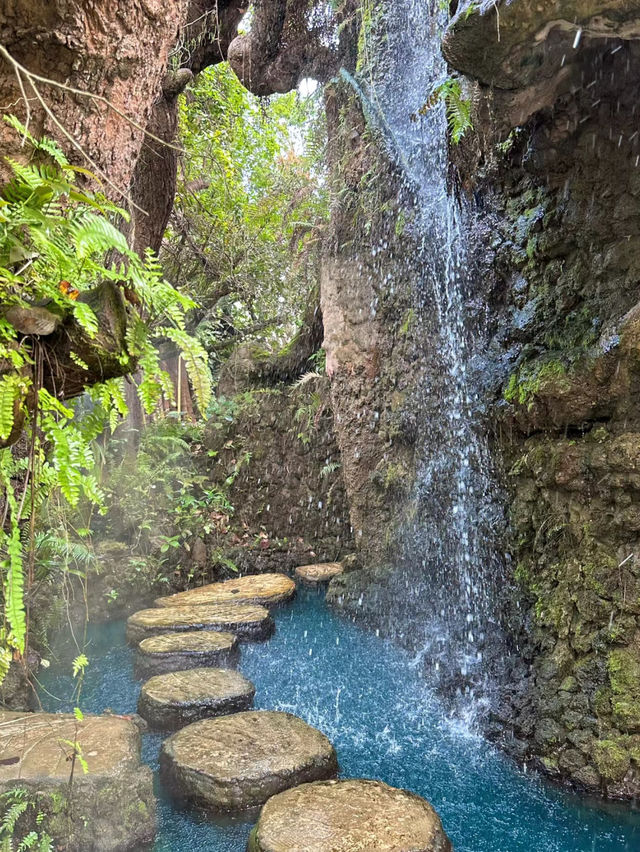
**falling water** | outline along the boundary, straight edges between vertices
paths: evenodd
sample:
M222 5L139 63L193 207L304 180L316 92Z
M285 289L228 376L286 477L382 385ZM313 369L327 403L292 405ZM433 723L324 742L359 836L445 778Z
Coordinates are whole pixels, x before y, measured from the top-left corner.
M471 308L471 285L465 249L465 213L448 188L447 122L443 103L421 111L436 86L447 78L447 68L439 48L445 13L430 11L425 0L396 0L389 4L375 49L376 68L360 81L370 108L376 110L390 156L402 175L403 192L412 210L414 248L403 260L400 275L413 283L419 326L418 356L422 364L421 413L417 443L419 456L414 518L403 532L402 553L390 583L390 612L416 652L416 660L437 673L440 684L468 693L487 672L483 660L497 631L493 624L496 603L493 590L502 571L496 539L501 517L491 461L478 376L482 369L483 318Z

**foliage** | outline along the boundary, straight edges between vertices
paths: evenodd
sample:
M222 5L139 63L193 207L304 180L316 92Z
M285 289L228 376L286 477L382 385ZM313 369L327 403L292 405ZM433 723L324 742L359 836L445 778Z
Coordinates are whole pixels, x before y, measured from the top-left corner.
M26 789L22 788L14 788L1 795L2 819L0 823L0 852L25 852L29 850L36 852L53 852L54 848L53 840L42 827L44 820L44 814L38 811L36 804ZM26 814L29 824L34 824L35 828L24 831L20 831L20 821Z
M69 505L77 506L81 498L97 504L103 499L95 475L91 443L105 427L114 427L127 410L120 381L111 380L89 390L93 406L90 416L77 421L73 409L42 385L45 353L37 333L22 333L10 319L18 311L33 316L34 310L45 304L47 319L57 324L73 320L82 330L89 346L98 345L99 321L87 298L106 281L123 288L133 302L128 315L127 350L121 356L123 371L139 362L143 371L138 393L145 411L151 412L170 389L169 378L160 368L154 340L170 338L182 351L202 411L210 401L210 386L206 355L199 342L186 333L186 312L196 304L164 281L158 261L150 254L142 259L132 252L116 224L128 215L100 194L80 187L79 176L94 178L86 170L70 165L57 145L49 140L36 140L12 117L7 121L27 139L35 159L26 164L9 159L14 177L0 195L0 299L5 310L0 322L0 446L11 444L24 425L30 452L0 449L0 508L4 513L0 534L0 566L3 582L5 625L0 634L0 680L6 672L13 652L24 653L27 639L25 595L25 538L31 538L28 583L33 579L33 515L47 497L58 489ZM74 354L77 365L87 368L79 354ZM29 537L24 527L30 516L32 521Z
M420 108L419 113L423 115L439 103L444 101L452 142L457 145L465 135L472 128L471 113L471 100L465 97L460 80L454 77L449 77L434 88L424 105Z
M229 489L241 470L250 460L250 453L242 454L222 482L213 483L203 470L198 460L209 460L201 442L202 436L200 427L168 417L148 425L140 434L140 444L135 454L127 453L127 441L116 434L107 447L107 473L101 483L109 509L104 518L96 519L95 526L102 525L101 533L114 538L129 540L135 552L156 554L164 565L176 568L190 550L195 539L204 538L225 529L234 510L228 498ZM232 410L229 405L221 404L222 416L226 418Z
M189 291L200 304L197 335L211 353L222 352L231 343L250 337L278 346L292 335L317 276L316 248L319 244L319 227L326 218L328 201L321 164L324 152L324 130L317 95L304 99L295 92L261 101L246 91L226 64L220 64L201 73L180 106L180 138L186 154L179 171L176 201L161 253L167 275L177 285Z
M297 438L305 445L309 444L314 430L322 413L322 399L321 394L317 391L312 391L309 397L309 401L300 404L294 413L294 421L298 426ZM309 381L316 377L317 374L310 373L303 376L301 382L305 379Z

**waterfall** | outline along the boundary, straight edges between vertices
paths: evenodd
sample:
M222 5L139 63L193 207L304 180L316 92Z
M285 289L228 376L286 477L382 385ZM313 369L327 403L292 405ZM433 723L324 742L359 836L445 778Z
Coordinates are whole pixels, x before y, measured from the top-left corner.
M413 282L418 328L418 356L422 363L421 412L417 440L418 461L414 516L401 533L402 545L398 566L388 582L391 630L402 631L416 653L416 661L435 674L440 684L468 696L485 677L489 662L483 657L497 639L495 587L502 572L497 539L501 525L499 490L494 477L478 376L482 374L483 316L472 305L465 240L465 213L448 188L447 122L444 103L419 112L435 88L449 74L439 46L445 13L431 11L425 0L395 0L387 5L377 39L375 67L359 81L370 106L381 116L378 125L387 141L388 155L397 168L414 217L411 232L413 250L402 261L404 277Z

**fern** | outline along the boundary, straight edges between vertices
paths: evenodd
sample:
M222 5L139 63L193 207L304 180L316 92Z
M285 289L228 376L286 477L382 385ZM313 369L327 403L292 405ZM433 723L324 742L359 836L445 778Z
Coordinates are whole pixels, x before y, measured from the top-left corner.
M428 99L418 112L423 115L435 106L438 102L444 101L448 125L453 143L457 145L472 126L471 115L471 100L464 97L461 83L459 79L450 77L433 89Z
M159 259L150 251L142 258L135 254L114 222L128 219L128 214L101 195L77 186L79 174L95 179L87 170L69 164L55 141L35 139L14 116L4 119L38 155L38 162L9 161L14 177L0 192L0 295L4 308L45 305L64 321L73 320L89 339L100 335L100 324L85 295L105 281L111 281L136 294L135 307L129 307L123 367L138 361L142 376L138 391L145 411L151 414L163 398L170 399L173 392L171 378L161 367L155 341L170 338L180 348L201 410L205 411L212 395L207 357L201 345L186 332L186 312L195 306L191 299L175 290L163 277ZM33 468L26 479L26 495L17 508L11 478L18 472L25 482L25 467L18 468L9 453L0 450L0 481L9 511L4 528L0 530L0 553L5 596L5 631L0 630L0 683L7 672L13 650L23 654L26 643L25 585L20 527L27 518L19 517L24 507L38 509L48 497L58 491L69 505L76 508L82 498L101 507L103 496L94 472L96 465L91 443L107 426L113 432L128 411L121 381L100 384L91 391L91 410L76 422L75 411L41 387L37 396L38 430L33 439ZM31 338L19 334L4 315L0 320L0 443L14 437L17 421L32 430L32 413L25 402L33 385L29 370L33 363ZM89 373L88 363L74 351L70 360Z
M91 339L95 337L98 331L98 320L94 312L90 306L82 302L75 302L73 308L74 317L79 324Z
M0 440L7 440L12 431L15 417L14 410L15 403L18 396L18 385L15 376L10 374L0 377Z
M160 331L178 346L184 359L188 375L193 388L200 412L206 412L211 399L211 376L209 368L207 352L201 344L182 329L174 328L165 328Z

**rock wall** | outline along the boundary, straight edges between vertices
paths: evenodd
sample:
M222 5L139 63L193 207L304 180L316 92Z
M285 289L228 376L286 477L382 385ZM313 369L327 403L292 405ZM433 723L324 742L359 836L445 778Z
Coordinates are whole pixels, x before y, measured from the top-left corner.
M165 71L169 52L175 43L186 9L186 0L167 5L159 0L129 0L125 3L95 2L89 10L86 3L13 0L4 4L0 16L0 41L17 61L33 73L105 98L139 125L145 125ZM41 96L57 119L120 189L127 193L133 168L143 140L143 133L101 102L48 85L37 83ZM22 120L26 119L25 107L16 75L3 58L0 70L0 100ZM64 148L77 159L82 159L35 99L34 92L25 83L31 106L31 130L36 136L46 132L61 140ZM0 129L0 153L15 156L18 149L15 134L4 124Z
M473 285L467 308L489 326L481 380L489 395L496 465L503 468L510 525L504 545L510 559L506 594L495 613L507 634L508 668L489 732L507 750L558 778L611 797L636 797L640 783L640 569L638 504L640 445L638 302L640 298L639 136L634 130L640 61L639 45L633 39L635 11L625 4L542 7L522 3L461 7L443 42L449 62L469 75L462 83L472 105L474 128L459 148L451 148L451 186L469 215ZM428 323L417 322L409 280L397 260L412 249L405 223L412 213L354 90L342 81L327 88L332 178L338 191L323 265L322 302L333 408L360 568L332 583L331 600L377 618L366 606L399 550L399 538L416 508L412 488L416 467L415 423L439 415L430 398L417 390L435 381Z
M214 482L231 476L235 477L229 494L234 510L229 530L223 540L224 554L243 570L289 570L302 563L339 560L352 549L352 535L342 476L340 452L336 443L327 380L319 377L310 379L301 385L282 385L245 391L232 399L236 410L232 422L216 417L207 425L204 443L212 456L207 464L208 474Z
M640 296L638 137L633 131L640 57L638 42L603 37L592 21L600 10L603 21L610 12L587 3L572 19L568 9L554 10L552 22L543 8L521 3L517 8L500 6L503 42L500 46L487 15L476 13L453 24L444 44L451 61L481 82L475 89L475 134L454 156L461 182L474 202L476 268L482 270L493 322L491 352L495 398L496 448L504 460L509 497L510 525L507 547L512 556L511 606L505 615L517 654L493 732L506 748L554 776L607 796L634 797L640 789L640 568L638 506L639 417L637 304ZM632 11L621 4L608 35L631 23Z
M326 97L330 136L330 165L337 201L332 211L332 229L325 246L321 277L321 299L324 323L324 342L338 442L340 446L354 536L362 562L370 570L381 569L393 547L392 538L405 506L396 496L409 490L413 476L413 435L417 405L413 395L415 388L415 314L411 284L400 264L390 260L402 237L396 221L403 219L400 183L383 152L374 129L367 126L358 97L345 81L328 87ZM348 580L356 597L360 595L360 582L355 575Z

